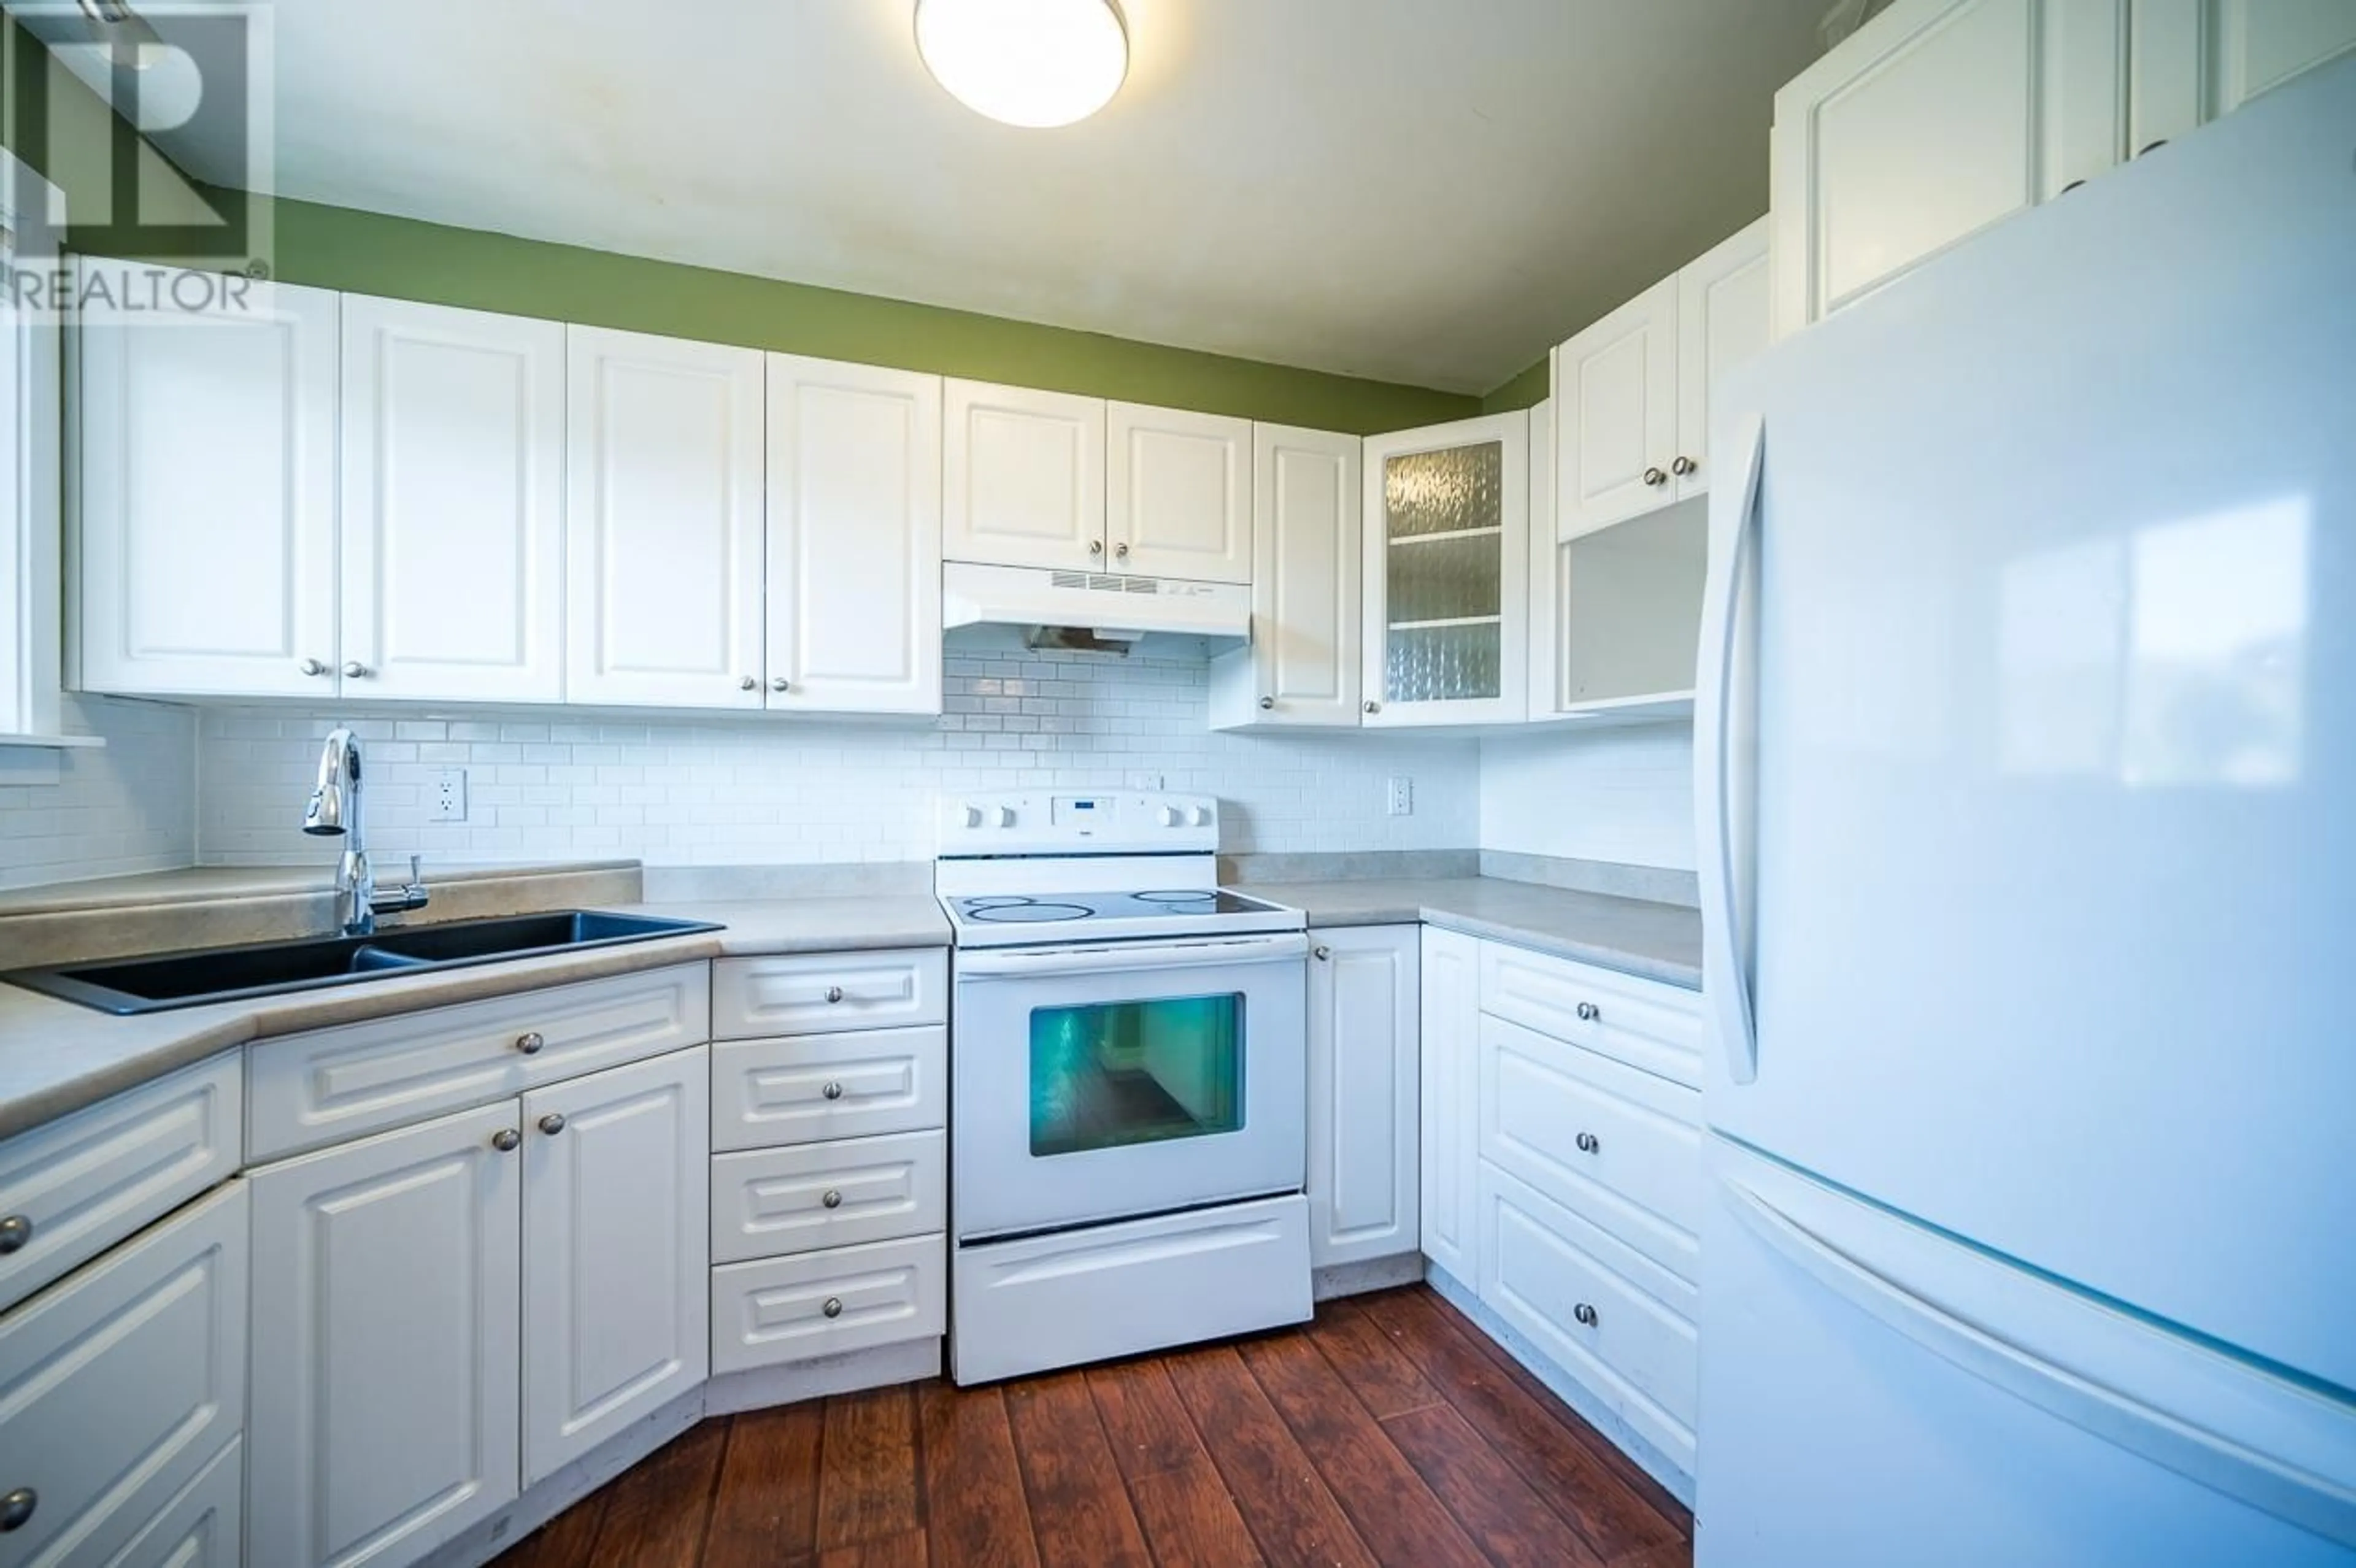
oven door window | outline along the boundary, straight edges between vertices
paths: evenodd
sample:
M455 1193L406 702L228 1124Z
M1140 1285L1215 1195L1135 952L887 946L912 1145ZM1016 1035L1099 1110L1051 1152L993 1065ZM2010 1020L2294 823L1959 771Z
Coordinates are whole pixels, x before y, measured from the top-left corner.
M1030 1016L1030 1153L1043 1157L1237 1132L1243 1124L1243 995L1226 994L1037 1008Z

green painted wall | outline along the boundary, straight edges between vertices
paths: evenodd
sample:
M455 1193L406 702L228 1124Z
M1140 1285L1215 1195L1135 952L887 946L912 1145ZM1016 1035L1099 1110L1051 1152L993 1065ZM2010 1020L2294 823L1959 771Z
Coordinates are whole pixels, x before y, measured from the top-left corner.
M1480 411L1484 414L1525 410L1546 399L1549 391L1549 358L1543 357L1514 378L1483 395L1480 401Z

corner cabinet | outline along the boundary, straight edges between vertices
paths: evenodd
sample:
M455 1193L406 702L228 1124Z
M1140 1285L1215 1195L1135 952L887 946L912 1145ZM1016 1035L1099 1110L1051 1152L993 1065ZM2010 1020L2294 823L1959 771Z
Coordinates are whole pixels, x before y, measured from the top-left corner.
M1252 636L1248 646L1219 656L1210 666L1209 717L1213 729L1356 728L1360 721L1362 597L1361 440L1355 436L1260 423L1252 432L1253 553Z
M1526 717L1528 609L1528 419L1517 411L1367 438L1364 443L1364 630L1362 720L1368 728L1520 721Z
M1419 925L1312 929L1308 987L1309 1162L1307 1183L1312 1265L1321 1268L1415 1254L1419 1248Z
M68 335L68 370L78 439L66 459L78 517L78 569L72 579L80 688L126 695L335 697L339 678L336 512L339 294L281 283L254 286L252 312L217 312L200 325L174 329L90 325ZM76 260L77 279L120 263Z
M1479 1278L1475 1196L1478 1169L1479 1012L1480 940L1459 933L1426 925L1420 934L1419 1008L1419 1220L1421 1253L1463 1285L1477 1288Z

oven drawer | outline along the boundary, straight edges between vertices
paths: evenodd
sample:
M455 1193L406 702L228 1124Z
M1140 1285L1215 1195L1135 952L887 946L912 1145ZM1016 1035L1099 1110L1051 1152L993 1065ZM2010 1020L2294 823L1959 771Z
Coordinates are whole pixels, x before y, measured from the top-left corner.
M1481 944L1480 1009L1549 1036L1572 1042L1651 1073L1698 1089L1705 1031L1699 995L1694 992L1493 941Z
M940 1336L947 1328L948 1258L945 1234L935 1234L718 1267L712 1270L712 1371L717 1375Z
M947 1121L948 1030L942 1025L716 1043L712 1048L712 1149L723 1152L941 1128Z
M940 1023L948 1021L948 955L946 949L929 948L781 955L716 960L712 971L713 1038L726 1040Z
M716 1265L895 1239L947 1229L948 1136L940 1130L718 1155L711 1159L711 1260Z

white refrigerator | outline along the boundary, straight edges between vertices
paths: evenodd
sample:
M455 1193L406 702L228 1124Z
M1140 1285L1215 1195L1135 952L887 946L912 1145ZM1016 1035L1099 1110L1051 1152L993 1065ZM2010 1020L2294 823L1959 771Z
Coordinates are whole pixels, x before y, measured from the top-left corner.
M1702 1568L2152 1568L2356 1563L2356 59L2340 64L1970 241L1768 352L1721 384L1695 752L1708 993L1717 1039L1706 1084L1712 1194L1705 1230L1697 1522Z

